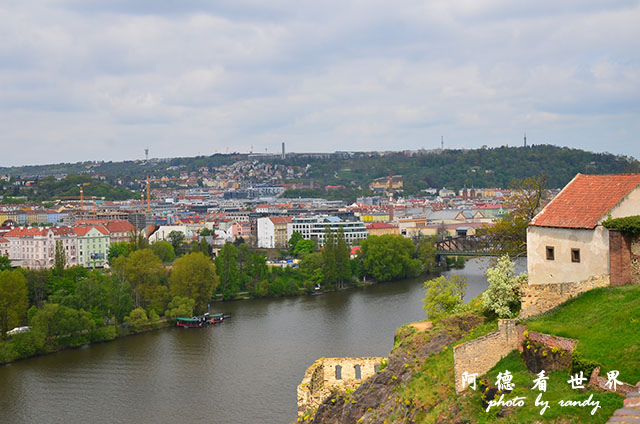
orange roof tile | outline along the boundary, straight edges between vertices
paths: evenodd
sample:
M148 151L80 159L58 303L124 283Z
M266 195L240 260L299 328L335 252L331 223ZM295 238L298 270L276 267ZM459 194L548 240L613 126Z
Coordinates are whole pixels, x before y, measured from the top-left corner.
M109 222L106 226L110 233L111 232L128 232L134 230L135 228L130 222L122 220L118 220L120 221L113 221Z
M384 229L397 228L397 227L391 224L386 223L382 222L374 222L366 226L367 229Z
M273 224L282 224L289 223L292 221L292 217L288 216L284 217L274 216L276 217L270 217L270 221L271 220Z
M589 175L577 174L571 182L539 213L533 219L529 225L534 226L554 227L567 228L582 228L593 229L602 218L627 195L640 184L640 174L612 175Z

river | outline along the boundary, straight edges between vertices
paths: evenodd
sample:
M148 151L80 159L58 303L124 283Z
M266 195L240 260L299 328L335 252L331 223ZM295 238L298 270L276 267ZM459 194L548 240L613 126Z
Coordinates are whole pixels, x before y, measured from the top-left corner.
M424 277L319 295L277 299L262 299L214 304L212 309L232 314L232 319L220 325L202 329L170 328L0 366L0 423L289 423L296 419L296 389L307 367L320 357L351 356L387 356L393 345L394 331L404 323L425 319L422 305ZM447 272L461 274L467 278L469 286L467 299L479 294L488 285L483 275L487 259L473 259L463 270Z

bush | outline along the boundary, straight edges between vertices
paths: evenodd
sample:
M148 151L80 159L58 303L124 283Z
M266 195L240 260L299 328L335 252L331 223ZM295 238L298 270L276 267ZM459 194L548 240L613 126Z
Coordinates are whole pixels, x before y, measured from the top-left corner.
M149 322L146 311L142 308L137 308L132 310L130 314L125 318L125 322L131 326L134 330L138 330L148 325Z
M457 275L454 275L449 279L443 276L430 280L424 283L424 287L426 291L423 301L427 318L435 321L439 320L460 310L464 306L463 298L467 285L465 279Z
M507 254L498 259L496 266L488 269L486 275L489 286L482 295L482 303L485 310L494 313L500 318L510 318L516 315L520 308L520 286L527 280L527 274L523 273L516 276L514 273L514 264Z
M636 216L631 216L612 219L610 217L601 223L606 228L620 231L626 235L636 237L640 235L640 215L634 215Z
M572 353L571 364L571 374L579 373L581 370L586 378L590 378L593 371L597 366L601 365L596 361L585 359L579 351L575 351Z

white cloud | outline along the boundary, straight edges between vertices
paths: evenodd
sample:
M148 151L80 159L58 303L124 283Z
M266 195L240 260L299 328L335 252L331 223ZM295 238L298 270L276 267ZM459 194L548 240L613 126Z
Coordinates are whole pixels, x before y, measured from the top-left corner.
M210 154L215 151L276 149L282 140L287 140L287 150L298 151L435 147L443 134L452 147L478 147L482 145L519 144L524 131L532 142L552 142L601 152L603 135L609 134L606 150L640 157L640 148L635 141L640 111L640 2L591 0L523 2L500 0L450 2L445 0L391 2L376 0L310 2L276 1L232 1L208 2L51 0L15 2L0 6L0 121L2 144L34 146L28 152L18 148L3 156L0 165L140 157L147 145L155 156Z

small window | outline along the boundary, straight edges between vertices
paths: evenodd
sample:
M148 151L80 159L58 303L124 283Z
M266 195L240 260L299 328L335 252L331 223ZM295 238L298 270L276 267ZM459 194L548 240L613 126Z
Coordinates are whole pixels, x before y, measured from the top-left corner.
M555 255L554 248L553 246L547 246L546 249L546 259L549 260L553 260L555 259Z
M355 378L357 379L361 379L361 365L357 364L359 365L355 365Z
M571 249L571 261L577 263L581 262L580 261L580 249Z
M341 365L336 365L335 370L335 376L336 380L340 380L341 378L341 372L342 368Z

